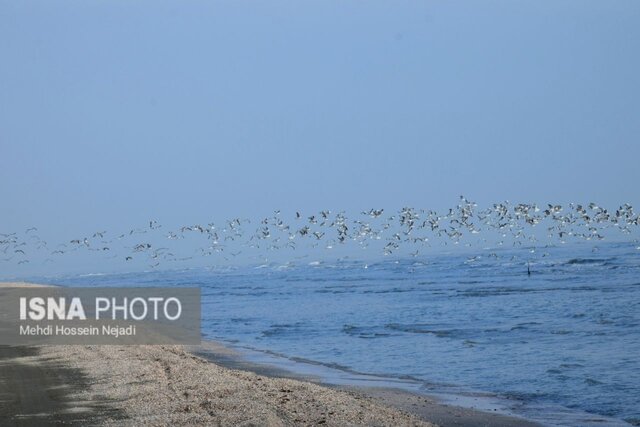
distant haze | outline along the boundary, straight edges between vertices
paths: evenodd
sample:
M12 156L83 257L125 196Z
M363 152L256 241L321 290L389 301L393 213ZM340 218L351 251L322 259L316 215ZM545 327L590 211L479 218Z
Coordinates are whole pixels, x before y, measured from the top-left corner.
M483 205L503 200L544 203L595 202L614 209L626 201L640 208L640 119L640 1L343 2L65 1L0 2L0 234L36 226L44 238L62 241L102 229L117 232L146 224L151 218L167 224L189 224L238 216L256 218L282 211L397 209L406 206L440 209L455 206L461 193Z

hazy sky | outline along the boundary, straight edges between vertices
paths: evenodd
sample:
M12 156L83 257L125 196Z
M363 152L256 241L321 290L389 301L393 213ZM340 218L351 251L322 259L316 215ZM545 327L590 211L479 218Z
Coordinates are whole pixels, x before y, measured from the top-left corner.
M460 193L481 203L500 201L594 201L613 206L626 201L640 205L640 3L636 1L399 1L375 2L313 1L270 2L218 1L1 1L0 6L0 232L16 231L34 225L54 236L139 225L154 217L163 223L184 224L215 218L267 214L276 209L290 210L399 208L405 205L442 208L454 205Z

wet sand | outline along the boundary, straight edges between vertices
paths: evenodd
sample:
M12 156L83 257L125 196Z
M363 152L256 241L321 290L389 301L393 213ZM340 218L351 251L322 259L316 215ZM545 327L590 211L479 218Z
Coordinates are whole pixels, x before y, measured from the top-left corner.
M90 396L89 392L93 379L80 370L71 368L66 361L48 357L35 347L18 347L0 346L0 421L1 425L36 426L59 424L70 425L92 425L124 419L124 415L118 407L107 399L100 396ZM87 396L83 399L79 396Z

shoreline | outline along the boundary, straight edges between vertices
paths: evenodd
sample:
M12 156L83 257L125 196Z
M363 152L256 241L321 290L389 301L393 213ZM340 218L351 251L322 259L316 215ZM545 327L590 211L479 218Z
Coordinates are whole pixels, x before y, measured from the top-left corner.
M328 381L321 373L310 371L305 374L284 366L278 366L263 360L256 362L249 359L245 351L231 348L220 342L203 340L202 344L188 349L188 351L213 363L231 369L251 372L270 378L286 378L315 384L335 390L352 392L380 403L408 413L430 423L441 426L454 426L469 427L481 425L485 426L506 427L519 426L528 427L541 426L541 424L510 413L498 412L494 406L482 405L484 409L475 408L469 405L464 406L446 402L432 394L415 391L394 385L403 381L392 378L386 379L372 375L344 372L350 379L342 381ZM468 400L476 400L473 396Z
M283 378L272 378L248 372L225 368L193 355L181 346L65 346L9 347L1 347L2 398L10 404L3 405L0 417L17 425L40 425L52 423L103 425L263 425L275 426L296 425L373 425L434 426L417 417L354 392L336 390L306 382Z
M376 387L348 384L334 385L323 381L321 376L302 375L264 363L250 362L242 353L217 342L203 340L200 346L99 346L77 345L43 346L0 346L0 396L6 403L0 412L0 416L19 425L39 425L52 422L99 425L162 425L209 424L232 425L252 424L265 425L422 425L465 426L486 425L507 427L540 425L520 418L442 403L433 397L388 386ZM34 283L0 283L0 287L39 286Z
M442 404L427 397L390 388L334 387L301 380L230 368L195 355L184 346L67 346L12 347L0 345L0 374L3 380L0 394L6 403L0 411L0 417L19 425L40 425L50 423L105 425L186 425L199 424L232 425L330 425L475 426L479 425L502 426L531 426L538 425L525 420ZM221 352L233 351L216 343L205 343L209 350L213 345ZM255 366L263 370L269 367Z

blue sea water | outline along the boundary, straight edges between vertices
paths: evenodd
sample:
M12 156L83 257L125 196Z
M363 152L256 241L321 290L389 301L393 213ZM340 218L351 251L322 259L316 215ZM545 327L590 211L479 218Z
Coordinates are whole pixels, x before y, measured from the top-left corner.
M448 390L489 393L504 401L508 411L551 425L640 424L640 250L633 243L608 243L595 248L587 244L547 248L532 255L529 249L481 250L366 263L350 260L335 262L304 262L212 270L194 270L55 278L50 281L64 285L201 286L202 295L202 325L204 336L243 347L351 371L407 380L425 392ZM530 260L531 275L527 275L526 260Z

